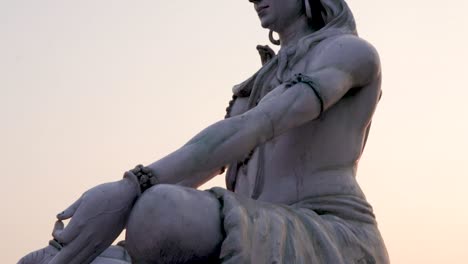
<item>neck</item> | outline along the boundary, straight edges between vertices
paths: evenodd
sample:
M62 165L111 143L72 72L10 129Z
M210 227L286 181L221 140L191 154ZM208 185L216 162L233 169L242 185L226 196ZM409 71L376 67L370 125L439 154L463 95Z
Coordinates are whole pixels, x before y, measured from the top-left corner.
M279 31L278 32L281 42L281 46L284 47L290 46L295 44L303 37L314 32L314 30L310 28L306 17L304 15L283 29Z

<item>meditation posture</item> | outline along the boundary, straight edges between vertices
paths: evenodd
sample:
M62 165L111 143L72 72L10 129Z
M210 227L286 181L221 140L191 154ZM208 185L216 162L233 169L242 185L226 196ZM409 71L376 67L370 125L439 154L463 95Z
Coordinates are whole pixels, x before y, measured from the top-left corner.
M288 263L315 264L368 263L389 263L388 256L372 210L356 180L357 167L367 139L373 114L381 94L381 70L378 54L370 44L358 37L353 16L344 0L250 0L259 16L262 27L270 29L270 40L281 47L277 55L268 46L259 46L263 66L249 79L233 88L234 96L229 106L226 118L206 128L178 150L147 166L139 166L125 173L122 180L97 186L87 191L67 209L58 215L50 245L24 257L19 263L69 264L94 263L192 263L255 264ZM195 189L221 172L228 168L226 175L227 189L218 188L202 191ZM126 231L125 245L110 246L124 228ZM69 224L65 227L62 221L70 218ZM276 40L273 31L279 36Z

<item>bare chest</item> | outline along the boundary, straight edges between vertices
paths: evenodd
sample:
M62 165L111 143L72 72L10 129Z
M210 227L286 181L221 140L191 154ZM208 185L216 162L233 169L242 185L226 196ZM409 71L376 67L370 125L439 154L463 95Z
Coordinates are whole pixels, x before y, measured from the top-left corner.
M339 193L357 195L362 194L355 179L357 163L362 153L373 111L372 102L367 102L365 89L361 94L352 95L343 99L318 119L292 129L260 146L254 149L249 159L239 166L235 188L237 192L249 197L268 201L281 202L296 201L304 197L318 195L326 195L332 193ZM281 196L281 201L274 200ZM366 105L370 107L360 107Z

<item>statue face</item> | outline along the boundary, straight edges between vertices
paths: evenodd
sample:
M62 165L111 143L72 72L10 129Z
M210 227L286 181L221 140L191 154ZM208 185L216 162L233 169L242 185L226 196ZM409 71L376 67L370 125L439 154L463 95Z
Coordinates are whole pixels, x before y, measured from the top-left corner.
M260 19L262 27L274 30L274 31L279 32L284 28L285 28L302 16L306 15L305 14L303 8L303 0L248 0L253 3L256 11Z

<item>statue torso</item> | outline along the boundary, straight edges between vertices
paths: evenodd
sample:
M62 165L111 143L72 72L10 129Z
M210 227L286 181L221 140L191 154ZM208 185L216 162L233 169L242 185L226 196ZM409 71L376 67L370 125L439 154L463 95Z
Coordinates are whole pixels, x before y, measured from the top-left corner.
M350 91L336 104L323 113L321 117L286 132L265 143L262 147L258 147L254 150L248 162L238 167L235 185L235 192L247 196L270 202L291 204L307 197L327 195L351 195L365 197L355 179L358 162L364 148L373 113L380 95L380 79L364 87L358 87ZM232 115L243 113L247 108L249 97L239 97L232 107ZM274 79L266 77L265 82L266 87L277 85ZM291 73L299 73L304 68L300 63L291 69ZM309 57L304 59L313 60L313 50Z

